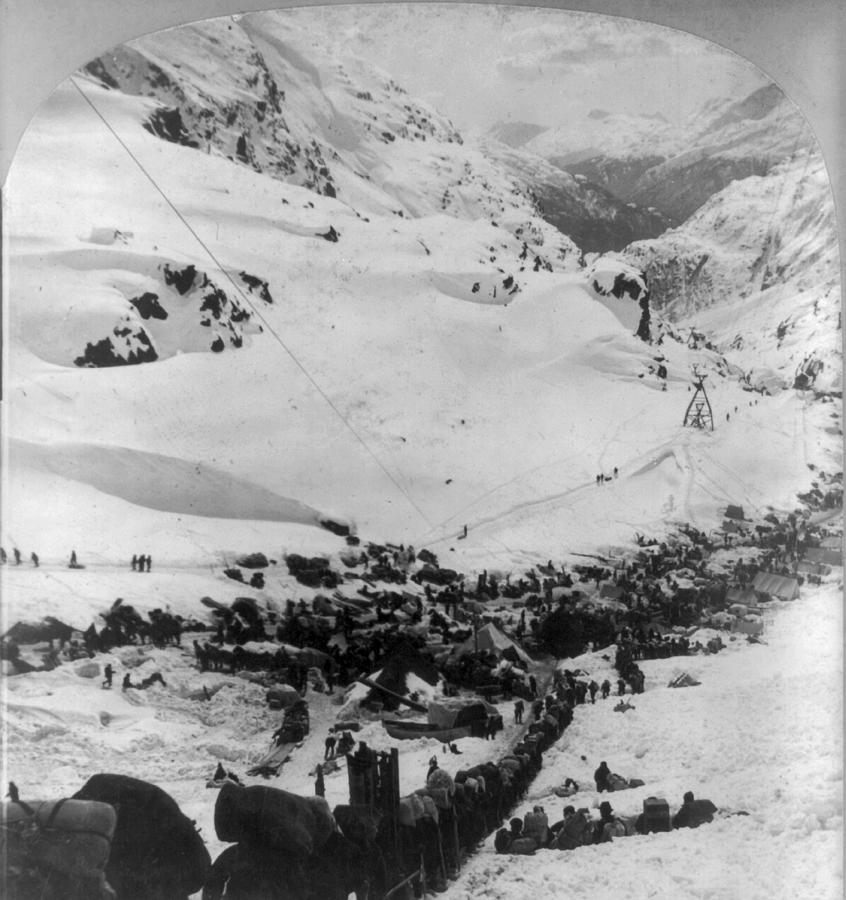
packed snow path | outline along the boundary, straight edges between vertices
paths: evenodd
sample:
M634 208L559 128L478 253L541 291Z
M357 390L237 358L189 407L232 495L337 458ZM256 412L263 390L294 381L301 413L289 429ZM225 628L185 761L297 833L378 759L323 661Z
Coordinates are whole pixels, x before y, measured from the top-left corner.
M658 897L678 900L833 898L842 896L842 744L839 725L842 716L841 585L832 583L816 589L806 584L801 600L774 609L765 634L767 645L750 645L738 638L718 655L639 661L647 677L645 693L631 698L636 710L615 714L613 698L579 707L572 726L545 756L544 765L518 815L541 803L554 822L565 805L597 807L600 797L593 790L592 772L601 759L623 776L643 778L647 786L605 796L624 817L640 813L645 796L665 797L675 813L686 790L710 799L724 812L747 811L750 815L723 818L694 830L631 837L567 852L543 850L530 857L495 854L491 838L444 896L456 900L567 896L587 900ZM613 676L613 648L567 661L567 668L583 667L595 680ZM702 683L697 687L673 689L666 685L683 667ZM570 776L583 787L580 793L564 801L551 792Z

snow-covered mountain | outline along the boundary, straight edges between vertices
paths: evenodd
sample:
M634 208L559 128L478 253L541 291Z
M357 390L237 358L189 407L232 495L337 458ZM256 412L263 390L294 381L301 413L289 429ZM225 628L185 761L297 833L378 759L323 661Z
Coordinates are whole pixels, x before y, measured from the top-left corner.
M527 143L525 147L574 174L582 174L624 200L656 208L676 223L681 223L715 193L738 178L765 174L783 159L815 145L813 136L800 112L775 84L767 84L741 100L731 99L710 102L680 125L673 125L660 117L611 115L596 110L586 123L547 131Z
M839 258L833 196L820 152L808 148L762 175L735 181L712 197L681 226L653 240L635 242L625 250L626 256L644 269L649 279L652 305L680 325L706 335L724 352L741 351L749 368L774 370L785 385L841 390L841 340Z
M491 220L544 251L558 263L577 251L574 245L536 216L533 201L526 188L478 151L465 146L462 137L444 116L411 96L387 74L311 34L306 27L274 14L255 14L232 19L210 20L142 39L118 48L86 65L86 74L103 86L156 101L144 118L144 127L156 136L192 149L225 158L258 172L342 201L361 215L384 214L413 217L442 213L462 218Z
M521 150L463 143L448 121L332 41L276 13L214 21L152 36L105 55L57 91L32 124L10 174L6 211L9 297L7 416L9 491L4 491L3 532L20 545L38 542L43 557L62 552L69 534L79 534L78 551L120 560L145 543L158 558L195 562L226 550L295 543L322 518L351 522L369 537L431 543L461 570L555 554L565 545L589 552L602 542L630 541L634 529L660 531L676 520L710 523L737 494L751 508L783 502L806 485L809 460L832 469L829 445L796 453L794 424L806 414L804 396L774 397L785 423L778 462L761 466L759 442L748 439L769 421L744 393L745 348L722 354L671 340L649 346L634 335L645 323L641 296L617 290L614 269L580 268L581 248L549 222L539 184L553 184L561 216L579 226L581 209L610 235L619 224L607 195ZM746 405L748 420L709 436L679 430L694 363L712 376L715 407ZM596 474L616 467L626 476L596 497ZM821 235L798 249L797 268L818 251ZM748 330L766 335L771 311L763 308ZM202 511L192 499L195 472L205 486ZM452 540L464 523L471 526L467 540Z

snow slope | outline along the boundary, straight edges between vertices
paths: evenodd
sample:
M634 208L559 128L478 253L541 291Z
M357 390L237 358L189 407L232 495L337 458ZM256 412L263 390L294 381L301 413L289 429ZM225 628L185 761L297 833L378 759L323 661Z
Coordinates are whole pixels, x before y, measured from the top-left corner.
M456 900L560 896L603 898L619 897L744 898L838 897L842 889L842 723L841 582L833 582L767 614L766 646L733 642L719 655L642 661L647 692L631 699L636 709L625 713L613 712L614 699L577 708L574 722L551 752L518 815L541 803L553 823L567 804L596 809L601 799L610 799L617 815L635 816L648 796L664 797L675 813L686 790L713 801L723 813L713 824L661 834L621 838L607 844L566 851L541 850L531 857L495 855L490 839L444 896ZM643 778L646 786L609 795L596 794L591 775L601 759L622 776ZM566 666L586 670L597 682L612 674L613 647L607 652L574 658ZM688 670L702 685L678 690L666 687L672 676ZM551 792L568 777L574 778L583 789L564 801ZM726 816L743 810L747 816Z

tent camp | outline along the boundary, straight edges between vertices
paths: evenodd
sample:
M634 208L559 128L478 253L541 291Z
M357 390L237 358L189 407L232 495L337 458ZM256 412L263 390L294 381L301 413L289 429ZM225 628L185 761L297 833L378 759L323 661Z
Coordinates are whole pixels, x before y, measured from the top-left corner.
M488 623L454 650L453 656L458 657L477 651L491 651L499 658L503 657L512 661L527 665L532 661L529 655L515 642L502 633L493 623Z
M729 519L744 521L744 511L742 507L737 505L728 505L724 516Z
M798 563L797 570L799 572L808 575L825 576L831 574L831 567L820 563L810 562L806 560L803 560Z
M782 600L792 600L799 597L799 587L797 579L760 571L755 577L752 587L757 594L764 595L768 598L776 598Z
M754 590L750 588L735 587L728 590L726 596L726 603L730 605L739 604L748 607L753 607L757 606L758 598Z
M469 725L476 720L486 722L489 715L498 716L497 708L484 700L476 698L468 699L455 698L432 701L428 704L427 717L429 723L447 729Z
M806 561L819 564L833 566L842 566L842 557L839 549L831 548L819 547L817 548L810 548L805 551L803 555Z

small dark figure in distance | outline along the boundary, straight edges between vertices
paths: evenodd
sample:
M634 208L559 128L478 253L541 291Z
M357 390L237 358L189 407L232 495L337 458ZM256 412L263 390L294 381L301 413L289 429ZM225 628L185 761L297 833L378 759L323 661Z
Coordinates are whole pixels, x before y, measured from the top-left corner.
M17 548L13 548L13 553L15 561L15 565L21 565L21 553Z
M32 552L31 555L31 560L33 564L34 567L39 567L39 559L38 555L34 552Z
M514 707L515 719L515 724L521 724L523 718L524 704L522 700L517 700Z
M133 687L129 673L125 674L122 684L122 690L124 691L128 689Z
M69 564L71 568L75 568L78 564L77 557L75 550L72 550L70 557L70 561Z
M131 560L131 567L132 571L136 571L137 570L138 562L138 556L134 553Z
M599 685L593 680L590 681L588 690L589 690L592 705L595 704L595 698L597 693L599 689Z
M104 669L104 680L102 684L103 688L112 688L112 681L114 672L111 663L107 663Z
M335 749L337 741L336 737L330 734L325 740L325 748L324 759L328 759L335 755Z
M605 679L601 686L601 692L603 700L607 699L611 691L611 684L609 680Z

